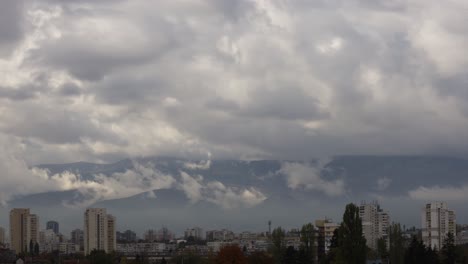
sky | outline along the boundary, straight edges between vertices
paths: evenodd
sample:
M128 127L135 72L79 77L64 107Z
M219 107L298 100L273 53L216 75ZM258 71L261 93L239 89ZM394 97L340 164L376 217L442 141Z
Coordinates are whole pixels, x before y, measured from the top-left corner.
M132 1L17 0L0 2L0 165L2 184L11 190L21 190L31 176L30 165L83 161L98 162L114 162L122 158L142 156L168 156L208 159L282 159L289 160L357 154L384 155L440 155L468 157L468 2L464 0L296 0L202 0ZM46 182L34 191L50 190L50 185ZM34 177L48 177L33 171ZM10 198L1 198L2 204Z

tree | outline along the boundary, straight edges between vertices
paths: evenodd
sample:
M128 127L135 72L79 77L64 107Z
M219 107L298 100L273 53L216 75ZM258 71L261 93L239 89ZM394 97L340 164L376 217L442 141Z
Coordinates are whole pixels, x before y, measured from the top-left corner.
M242 251L238 246L234 245L230 245L224 247L220 250L215 258L215 263L218 264L247 264L247 260Z
M314 252L313 248L314 246L315 230L313 224L309 223L304 225L303 225L301 229L301 263L313 263L314 259Z
M29 245L29 253L32 254L34 253L34 245L32 240L30 240Z
M439 263L439 259L438 255L436 251L429 247L427 247L415 236L412 240L405 254L405 264L437 264Z
M269 255L262 251L258 251L250 254L247 258L247 260L248 264L272 264L274 263L273 258Z
M336 263L361 264L366 262L367 251L366 240L363 235L361 218L359 216L359 208L355 205L351 203L346 206L344 215L343 216L343 221L338 229L337 243L336 254Z
M39 245L36 241L34 248L34 253L35 255L39 255Z
M88 256L87 257L90 263L91 264L111 264L114 262L112 256L109 254L102 250L92 250Z
M404 262L405 248L404 243L405 245L405 240L403 236L403 232L399 223L394 223L389 227L388 231L389 235L389 259L390 263L395 264L403 264Z
M446 239L444 241L443 246L440 253L441 253L442 261L443 264L454 264L457 258L454 236L451 232L449 232Z
M385 238L379 238L377 241L377 254L379 258L383 259L387 259L388 257L387 243Z
M283 256L285 249L285 231L280 227L273 229L271 236L272 247L271 250L273 256L276 263L280 263L281 260Z
M296 249L292 246L290 246L286 249L281 262L283 264L297 264L298 262L298 253Z

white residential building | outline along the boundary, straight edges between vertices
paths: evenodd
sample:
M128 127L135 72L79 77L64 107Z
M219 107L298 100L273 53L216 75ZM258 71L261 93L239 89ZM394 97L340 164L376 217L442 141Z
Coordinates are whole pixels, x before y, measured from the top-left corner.
M102 208L88 208L84 214L84 245L85 255L88 255L93 249L99 250L103 250L106 252L110 252L115 251L116 247L115 217L107 214L106 209Z
M359 214L362 221L363 233L366 240L367 246L372 249L377 249L377 242L380 238L387 239L388 237L388 229L390 220L389 215L386 211L383 211L378 203L374 201L375 202L370 203L362 202L359 208Z
M456 231L456 219L454 210L449 210L445 202L433 202L425 205L421 212L422 228L422 235L423 243L427 246L439 250L442 246L444 241L449 233L452 233L455 237Z

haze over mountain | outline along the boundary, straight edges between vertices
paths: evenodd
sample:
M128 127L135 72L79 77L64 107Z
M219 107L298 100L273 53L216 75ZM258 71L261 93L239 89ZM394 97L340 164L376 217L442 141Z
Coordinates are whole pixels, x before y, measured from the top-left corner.
M196 225L206 228L231 228L238 231L247 230L265 230L267 221L272 220L275 225L297 227L303 223L327 216L339 221L345 203L377 200L391 214L392 220L409 225L419 225L420 210L424 203L433 199L447 200L451 208L457 210L460 222L468 219L468 214L464 212L464 193L455 194L464 191L468 183L468 160L456 158L428 156L340 156L325 160L299 161L259 160L252 161L230 160L191 160L163 157L127 159L109 164L79 163L37 165L38 169L46 170L51 177L63 177L71 181L62 185L75 184L76 188L17 197L10 201L9 207L31 207L45 219L59 219L65 230L81 226L83 208L89 206L105 207L117 216L119 229L130 228L142 233L146 228L166 226L180 233L185 228Z
M105 206L118 216L120 228L129 227L140 230L155 225L167 225L179 231L189 222L203 226L231 226L237 229L261 229L270 218L277 224L291 227L324 215L337 219L346 202L377 199L401 222L417 226L421 204L430 200L445 200L458 211L460 222L467 220L462 205L468 201L466 159L468 155L468 28L467 20L468 0L365 0L179 0L118 0L114 1L66 0L0 1L0 225L7 225L8 207L27 206L38 212L44 220L55 217L70 228L81 226L83 208L90 206Z

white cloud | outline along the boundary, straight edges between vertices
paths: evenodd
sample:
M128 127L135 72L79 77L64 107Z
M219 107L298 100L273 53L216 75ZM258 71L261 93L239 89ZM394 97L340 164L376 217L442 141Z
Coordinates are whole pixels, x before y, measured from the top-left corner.
M379 178L377 181L377 189L381 191L386 190L390 185L392 181L392 180L386 177L382 177L384 178Z
M279 172L285 175L287 180L288 187L292 189L302 189L311 190L324 193L329 196L339 196L345 194L345 184L342 179L330 180L323 179L321 175L321 170L326 163L321 165L315 166L309 164L286 162L281 165L282 166Z
M409 197L416 200L431 201L437 200L444 201L468 201L468 185L463 185L459 187L448 186L444 187L440 186L426 187L422 186L408 192Z
M182 171L181 173L182 181L179 185L193 204L202 200L218 205L226 209L230 209L242 207L253 207L263 202L267 197L260 191L253 187L229 187L218 181L211 181L205 183L203 177L199 175L192 176Z

